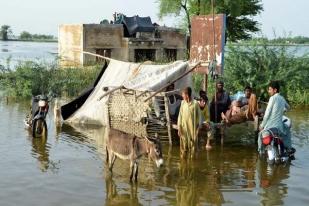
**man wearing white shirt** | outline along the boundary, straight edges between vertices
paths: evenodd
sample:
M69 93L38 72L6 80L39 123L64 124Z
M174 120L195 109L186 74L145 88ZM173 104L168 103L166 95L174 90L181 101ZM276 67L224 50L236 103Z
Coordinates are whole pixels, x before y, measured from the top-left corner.
M282 120L284 111L288 110L290 107L284 98L284 97L279 94L280 87L278 81L274 81L269 84L268 91L269 95L271 96L268 103L263 120L260 126L260 132L261 130L258 140L259 152L262 152L262 145L261 140L262 136L261 134L263 130L270 129L277 129L279 133L283 140L284 144L287 149L291 149L291 137L289 129L284 125Z

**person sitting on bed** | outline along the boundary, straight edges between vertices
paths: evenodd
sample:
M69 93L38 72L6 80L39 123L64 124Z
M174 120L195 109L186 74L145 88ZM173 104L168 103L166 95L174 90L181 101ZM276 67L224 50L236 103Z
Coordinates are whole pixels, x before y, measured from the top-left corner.
M234 101L232 102L231 107L226 113L221 113L222 120L228 124L228 125L240 123L250 120L254 120L257 113L258 108L256 95L252 92L252 88L248 86L245 89L245 97L241 98L240 100Z

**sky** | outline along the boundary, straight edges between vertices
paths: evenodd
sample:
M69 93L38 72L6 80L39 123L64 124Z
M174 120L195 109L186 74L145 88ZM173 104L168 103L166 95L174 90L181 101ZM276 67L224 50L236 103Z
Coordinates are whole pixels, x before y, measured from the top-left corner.
M50 34L57 36L58 29L58 25L62 24L89 23L99 23L102 19L107 19L111 20L113 12L120 12L130 16L138 14L140 16L150 16L153 22L157 22L161 25L174 26L178 26L179 17L167 17L161 20L158 17L158 5L157 0L82 0L84 1L70 0L0 0L0 25L6 24L11 26L13 33L18 35L21 31L27 31L31 33ZM290 35L295 36L300 35L309 37L309 0L262 0L264 7L264 11L259 15L254 18L260 22L262 31L261 34L273 39L275 31L276 37Z

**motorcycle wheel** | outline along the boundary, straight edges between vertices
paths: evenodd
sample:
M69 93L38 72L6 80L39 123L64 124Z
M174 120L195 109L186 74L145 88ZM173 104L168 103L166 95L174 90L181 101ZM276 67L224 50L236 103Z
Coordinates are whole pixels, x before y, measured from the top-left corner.
M45 136L47 133L47 127L46 123L44 119L35 119L34 121L33 119L32 128L32 135L34 138L41 137Z
M280 160L279 155L278 148L276 146L272 146L268 145L270 146L267 149L267 163L271 165L275 164L273 163L278 163L278 160Z

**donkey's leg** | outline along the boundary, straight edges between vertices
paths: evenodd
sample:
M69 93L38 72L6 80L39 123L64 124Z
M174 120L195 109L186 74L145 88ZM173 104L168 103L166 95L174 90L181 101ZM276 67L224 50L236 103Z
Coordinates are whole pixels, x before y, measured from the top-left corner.
M112 152L110 152L109 159L110 160L109 163L109 169L111 172L116 158L115 154Z
M106 148L106 162L108 165L109 161L109 154L107 146Z
M113 166L117 157L112 151L111 165L112 169L113 167Z
M131 172L130 177L130 182L132 182L134 171L134 169L135 165L133 161L131 161L130 164L130 168Z
M137 160L134 164L135 168L135 182L137 182L138 172L138 163Z

